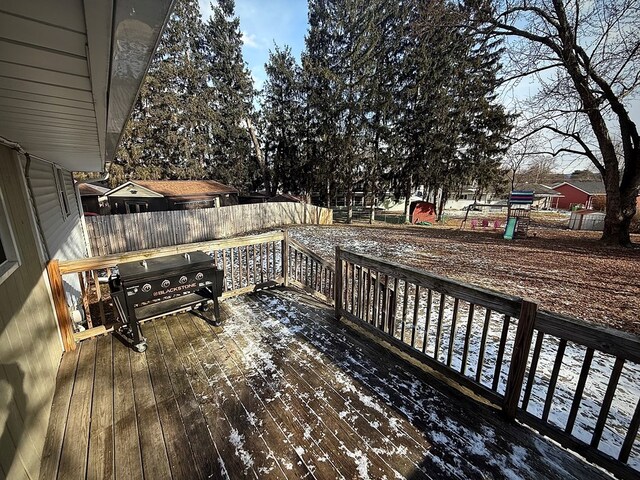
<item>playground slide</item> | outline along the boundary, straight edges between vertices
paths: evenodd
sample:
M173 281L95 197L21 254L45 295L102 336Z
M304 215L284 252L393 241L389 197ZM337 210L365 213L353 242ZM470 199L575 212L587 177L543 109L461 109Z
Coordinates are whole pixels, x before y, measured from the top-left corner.
M515 230L517 221L517 218L511 217L507 219L507 223L505 227L505 232L503 238L508 240L512 240L514 235Z

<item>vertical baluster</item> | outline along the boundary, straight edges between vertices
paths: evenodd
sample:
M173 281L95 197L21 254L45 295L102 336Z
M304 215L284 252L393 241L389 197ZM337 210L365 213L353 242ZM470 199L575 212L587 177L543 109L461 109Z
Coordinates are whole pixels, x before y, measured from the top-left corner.
M567 341L561 338L558 348L555 359L545 400L542 416L542 421L547 422L551 407L560 370L566 347Z
M396 323L395 325L397 307L397 303L399 283L399 279L395 277L394 282L394 287L392 293L390 309L390 319L389 323L390 323L388 332L391 336L395 337Z
M255 284L259 283L258 282L257 267L258 263L257 258L257 251L255 243L253 246L253 279Z
M373 305L371 323L373 326L377 325L378 299L378 291L380 287L380 283L379 278L380 276L378 272L375 272L375 277L373 295Z
M388 324L389 310L390 289L389 286L389 275L385 274L384 291L384 295L382 299L382 317L380 323L379 328L384 331L386 330Z
M224 291L228 291L227 278L227 271L228 273L227 266L227 258L226 249L222 249L223 265L223 273L224 283L223 281L224 287Z
M278 242L274 241L272 243L272 277L275 281L278 275L277 261L278 255L277 249L278 245Z
M81 289L81 299L83 307L88 328L92 328L93 325L88 298L88 289L85 283L85 277L84 272L79 272L78 277Z
M451 367L453 356L456 328L458 318L459 300L458 298L454 298L454 308L452 317L449 342L447 358L447 366Z
M407 280L405 280L404 283L403 302L402 311L401 330L400 334L402 339L404 333L404 326L406 323L408 306L409 288L409 284Z
M363 319L365 314L364 313L365 306L364 303L364 267L361 266L359 272L359 287L358 318Z
M474 314L475 305L472 303L470 303L465 334L465 338L463 350L463 354L461 368L461 373L464 375L466 371L468 357L470 338L471 331Z
M304 284L303 277L303 256L302 252L298 252L299 258L299 279L300 283Z
M248 244L245 248L246 264L245 266L246 270L247 286L251 285L250 272L250 257L249 248Z
M350 310L353 315L355 312L355 279L356 275L355 274L355 270L356 266L352 262L351 267L351 280L350 285L351 289L350 294Z
M420 298L420 287L416 283L415 289L414 302L414 306L412 322L411 342L411 346L415 348L415 340L416 330L418 318ZM402 339L404 343L404 335L402 335ZM403 330L404 328L404 322L403 324Z
M370 321L371 299L371 271L368 267L367 271L366 282L366 292L365 315L365 320L368 324Z
M569 415L567 423L564 431L571 434L579 408L589 372L593 358L594 352L594 348L587 348L583 362L580 374Z
M96 291L96 295L98 302L101 325L106 325L106 320L104 306L104 302L102 296L101 288L97 271L93 270L92 272L94 285Z
M297 281L298 280L297 275L297 251L295 248L291 247L292 259L292 267L291 265L292 278Z
M485 320L484 321L479 353L476 374L476 382L480 383L482 369L484 364L484 357L488 332L491 316L491 309L486 308Z
M267 242L266 245L266 277L268 282L271 278L271 274L270 276L271 271L270 262L271 258L271 247L270 243L272 242Z
M442 326L446 301L445 293L442 293L440 299L438 319L437 323L435 349L434 354L434 358L439 361L440 345L441 342Z
M629 427L621 448L618 458L619 462L628 463L630 453L635 442L640 424L640 399L636 406L635 412L630 423Z
M595 448L598 448L602 434L609 412L611 405L625 361L623 357L616 357L615 363L610 376L607 388L596 424L590 445Z
M526 411L529 403L535 379L535 375L539 359L544 338L544 333L539 331L538 332L533 353L532 360L523 396L522 405L522 409Z
M494 376L492 385L492 389L496 392L499 385L500 378L500 374L502 370L503 364L503 360L506 343L510 321L510 316L504 315L503 318L503 326L501 334L500 341L496 363L494 371Z
M423 340L422 351L424 354L426 351L428 340L428 334L430 326L430 322L432 302L432 290L428 288L427 297L427 302L425 318L425 324Z
M231 290L235 290L235 277L234 272L235 268L234 267L235 263L235 259L234 248L230 248L230 258L231 266L230 264L231 270Z

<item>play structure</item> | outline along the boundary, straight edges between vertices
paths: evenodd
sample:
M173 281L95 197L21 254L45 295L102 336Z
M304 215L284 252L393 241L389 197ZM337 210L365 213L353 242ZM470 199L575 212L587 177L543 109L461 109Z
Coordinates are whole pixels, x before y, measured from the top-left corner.
M494 203L475 203L466 207L466 210L464 218L460 226L460 230L463 230L466 226L470 211L483 209L485 207L493 210L498 209L502 212L502 211L507 205ZM491 227L496 231L501 225L501 220L497 219L475 219L471 218L470 225L471 229L476 229L480 227L484 229ZM503 213L500 213L500 218L502 218Z
M510 192L507 205L501 204L485 204L475 203L467 207L465 216L460 226L461 231L466 226L470 211L479 209L486 207L493 209L507 207L507 216L504 228L504 238L508 240L520 238L526 238L530 222L531 206L533 202L534 195L534 191L514 191ZM480 219L472 218L470 222L471 229L481 228L486 229L491 228L496 232L501 226L501 220L484 218Z
M509 196L507 218L504 235L505 239L510 240L517 238L526 238L530 221L531 206L533 202L534 191L512 191Z

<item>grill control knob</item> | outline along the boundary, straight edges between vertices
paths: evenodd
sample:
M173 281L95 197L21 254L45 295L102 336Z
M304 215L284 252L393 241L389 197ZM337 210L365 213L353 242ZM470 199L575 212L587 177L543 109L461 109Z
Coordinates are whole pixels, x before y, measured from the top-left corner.
M170 281L166 279L162 281L161 285L163 288L167 288L170 284Z
M187 282L187 277L185 276L181 276L178 283L183 284Z
M149 292L151 289L152 288L150 284L148 283L147 283L143 285L142 290L144 292Z
M204 275L200 272L198 272L195 277L196 280L200 280L202 279Z

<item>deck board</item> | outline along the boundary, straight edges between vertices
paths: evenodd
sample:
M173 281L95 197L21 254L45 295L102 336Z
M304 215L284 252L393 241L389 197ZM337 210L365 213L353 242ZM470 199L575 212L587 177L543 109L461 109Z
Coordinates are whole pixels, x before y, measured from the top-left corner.
M58 478L84 478L86 474L90 427L90 420L94 381L94 374L96 355L96 341L89 341L81 345L77 372L72 395L70 400L69 411L74 412L69 418L66 429L73 434L66 434L63 443L59 468Z
M180 343L175 344L164 319L159 319L148 326L155 328L156 335L160 345L169 377L178 406L178 411L181 417L188 437L199 478L207 478L217 470L215 455L211 454L216 450L205 421L185 371L189 367L185 363L185 353L179 353L178 349L184 350L185 345ZM180 317L175 317L170 320L176 320Z
M181 418L178 413L178 405L171 386L161 349L153 328L148 327L144 329L148 340L148 348L145 354L153 386L158 414L161 424L166 451L172 476L173 479L190 478L196 478L198 474L195 465L188 436Z
M42 455L40 473L40 480L48 480L57 477L58 470L64 438L66 431L67 420L69 412L69 406L74 385L79 356L80 356L80 348L63 355L56 379L56 387L50 415L50 419Z
M478 405L332 318L332 310L310 297L294 290L272 290L223 301L224 329L214 328L195 315L186 313L145 323L142 328L150 346L142 355L129 349L113 335L83 342L79 353L65 354L58 376L54 405L42 465L49 478L264 478L414 478L606 478L605 474L529 430L504 421L488 407ZM72 462L66 452L79 452Z
M139 433L144 478L170 478L171 474L162 428L157 408L146 355L140 355L130 350L129 354L132 376L135 380L133 384L134 390L134 401L137 423L140 427Z
M114 370L114 415L115 473L116 479L125 478L142 478L142 462L139 439L140 439L135 411L133 384L129 354L129 350L119 341L114 338L113 342L114 350L113 354Z
M96 339L97 346L95 372L95 380L93 396L91 420L90 439L87 465L88 467L87 478L97 480L101 479L110 480L114 478L114 448L113 425L113 362L112 339L111 334Z

